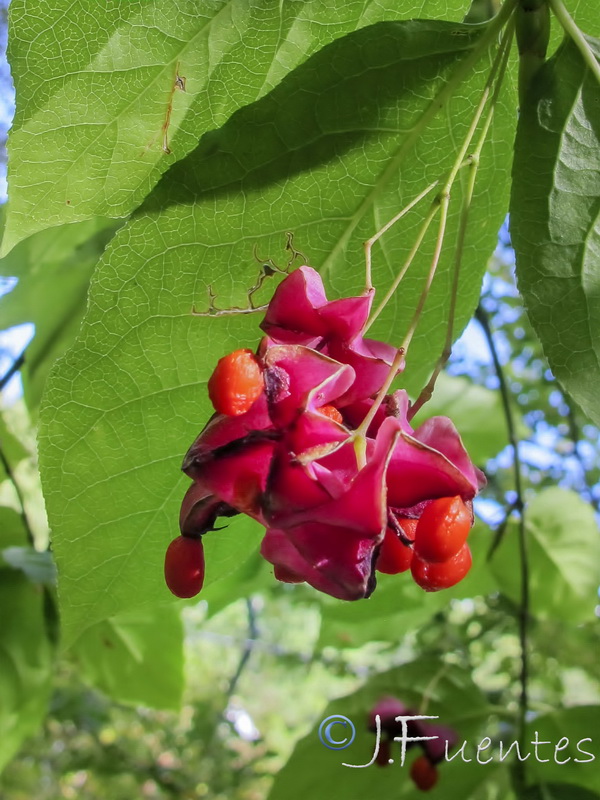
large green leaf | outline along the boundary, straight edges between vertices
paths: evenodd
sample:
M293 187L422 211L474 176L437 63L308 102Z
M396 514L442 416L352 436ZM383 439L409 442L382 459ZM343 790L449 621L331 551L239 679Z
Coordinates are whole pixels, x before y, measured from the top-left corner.
M21 572L0 568L0 607L2 611L0 626L0 770L15 755L25 738L34 733L45 715L51 687L52 648L47 637L44 618L44 600L42 590L34 586Z
M351 31L377 21L425 16L460 19L470 4L464 0L406 0L402 3L352 0L336 6L317 0L250 2L243 0L128 0L106 4L81 0L59 0L50 7L42 0L14 0L10 9L9 57L17 92L17 112L10 138L10 203L2 253L30 234L47 227L97 216L124 217L136 207L169 165L192 150L203 132L222 125L233 111L265 94L289 71L326 44ZM178 76L184 79L184 92L175 87Z
M161 554L176 529L177 507L186 482L177 477L181 457L210 414L204 384L217 358L236 347L255 345L258 320L248 315L194 317L192 308L207 309L209 292L216 296L217 308L248 306L249 290L263 273L252 252L287 263L285 230L295 231L295 245L323 268L327 281L337 292L358 290L363 279L361 241L405 202L446 170L455 158L456 144L467 128L490 62L472 69L473 54L483 30L436 22L381 23L339 40L306 62L260 102L237 113L223 128L204 137L197 150L167 173L139 215L116 235L92 283L89 312L77 344L56 370L47 393L40 440L41 466L61 583L62 610L67 641L85 626L163 594ZM500 102L483 162L463 268L457 326L464 325L476 304L485 257L494 248L496 225L503 218L513 107ZM442 346L451 254L446 253L414 345L412 382L426 375ZM206 537L207 582L228 574L259 543L259 528L238 518L227 531ZM398 302L391 304L379 321L379 332L398 341L416 302L433 244L431 235ZM377 284L387 283L414 240L416 218L395 232L375 257ZM275 285L270 281L252 298L258 303L269 297ZM458 208L449 219L448 241L455 241Z
M571 39L566 41L557 53L537 74L521 111L515 145L511 207L511 229L516 258L518 283L531 321L541 341L552 370L567 392L596 424L600 424L600 326L600 271L597 266L600 240L600 88ZM593 45L600 52L600 43Z
M600 539L592 508L574 492L553 488L539 493L526 508L526 528L532 613L544 619L556 618L572 624L594 618L594 609L597 602L597 589L600 582ZM500 548L494 554L492 566L501 591L517 603L520 598L520 571L516 567L520 560L516 525L509 525Z
M418 712L439 717L438 723L452 727L458 732L459 746L465 741L478 743L476 734L489 716L489 708L468 674L453 666L438 664L429 659L412 662L389 672L377 675L356 693L336 700L329 704L311 732L299 742L287 763L277 775L268 800L298 800L309 797L313 800L327 800L332 797L348 798L401 797L413 800L423 795L411 782L408 773L415 751L409 751L404 766L400 765L400 744L394 745L392 756L395 762L383 769L375 765L362 769L352 769L342 764L363 765L371 760L375 746L375 735L367 730L369 713L377 701L385 696L394 696ZM478 764L465 764L459 756L449 763L440 763L440 782L427 796L436 799L455 797L468 798L481 783L489 779L493 771L501 772L495 764L484 769ZM355 741L343 750L328 749L320 741L318 731L321 720L333 715L342 715L353 723L356 733ZM467 758L474 758L470 743L466 748ZM430 698L424 706L424 696Z
M183 629L179 610L173 606L163 606L150 608L116 616L95 625L84 632L73 648L73 656L77 661L83 677L117 701L142 704L156 708L179 708L183 687Z

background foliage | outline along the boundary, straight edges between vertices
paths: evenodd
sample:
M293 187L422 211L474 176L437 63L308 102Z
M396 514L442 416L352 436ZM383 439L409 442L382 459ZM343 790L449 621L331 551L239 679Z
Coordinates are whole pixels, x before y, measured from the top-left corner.
M5 335L0 480L0 793L8 798L286 798L418 794L399 764L353 771L340 764L368 762L374 748L366 714L379 697L392 694L414 707L427 707L469 742L531 740L534 731L554 743L593 737L600 697L595 606L599 581L598 326L599 74L595 56L600 25L593 0L566 4L588 38L579 40L555 1L547 61L517 89L519 60L514 46L502 82L491 86L489 129L481 149L466 238L461 244L460 221L469 201L469 166L460 170L452 187L444 249L402 382L415 398L437 361L445 337L455 252L462 253L454 338L467 328L421 417L451 415L472 457L488 476L471 539L475 565L465 581L444 593L426 594L403 576L383 576L369 602L345 604L301 586L279 585L257 553L261 530L240 518L207 542L207 582L199 603L175 603L162 582L163 550L177 532L178 507L187 482L178 472L182 456L210 413L205 386L217 358L237 346L255 346L258 315L242 313L267 302L285 269L306 262L320 269L331 296L360 291L364 279L362 242L477 145L487 110L466 153L459 154L495 59L510 2L489 22L497 3L444 0L354 0L343 4L176 0L109 3L12 0L8 54L18 102L9 141L9 202L3 210L0 311ZM600 798L595 764L530 760L519 768L514 759L482 766L457 759L440 767L441 781L432 798ZM409 324L436 244L436 224L427 231L410 270L373 327L374 336L400 342ZM374 282L382 295L409 254L435 192L386 233L373 251ZM356 723L357 741L341 754L325 749L317 737L318 722L336 712ZM24 352L13 350L25 323L36 326ZM529 603L522 596L523 542L527 553ZM509 204L516 264L506 228L501 229ZM522 648L530 669L524 682Z

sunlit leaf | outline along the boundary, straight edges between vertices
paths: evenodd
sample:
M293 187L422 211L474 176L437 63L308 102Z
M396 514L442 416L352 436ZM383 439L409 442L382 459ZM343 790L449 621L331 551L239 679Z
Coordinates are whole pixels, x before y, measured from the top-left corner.
M258 318L248 315L194 317L191 310L208 310L211 295L218 310L266 301L275 287L272 279L250 297L251 288L264 274L260 259L271 258L284 267L289 259L287 229L295 233L293 245L322 270L332 292L359 291L363 278L362 240L433 179L441 177L456 156L456 145L467 129L489 67L487 57L474 70L468 66L483 30L435 22L412 22L374 25L336 42L307 61L259 102L235 114L222 129L204 137L196 151L169 171L136 218L117 233L93 280L88 316L77 344L56 369L47 393L40 445L41 466L62 587L60 595L67 642L93 622L164 595L161 554L176 531L178 506L187 482L177 475L183 453L211 414L204 386L217 358L236 347L256 345ZM503 216L513 112L511 103L499 102L483 158L463 267L457 326L464 325L476 304L483 269ZM408 379L418 384L427 374L443 345L452 247L445 255L412 350ZM258 545L261 530L246 520L235 519L227 530L206 536L207 584L227 575ZM414 308L433 248L433 231L415 263L415 273L377 323L378 334L397 341ZM397 229L375 255L377 285L386 285L413 242L415 227L427 210L423 205L415 219ZM448 242L455 240L459 206L448 219ZM435 116L442 96L448 113Z
M526 525L531 611L542 618L555 618L574 624L594 617L594 609L597 602L597 589L600 582L600 537L592 508L574 492L553 487L539 493L526 508ZM517 526L513 524L508 527L503 540L492 561L492 569L503 592L516 602L520 602L520 561Z
M349 32L380 20L427 16L459 20L470 4L464 0L405 0L401 3L353 0L334 6L317 1L248 3L241 0L126 0L106 3L83 0L59 0L50 6L42 0L13 0L10 17L9 57L17 93L17 112L9 142L10 203L2 253L27 236L48 227L98 216L124 217L136 207L171 163L192 151L202 133L222 125L234 110L261 97L294 67L328 43Z
M598 800L600 796L597 792L591 791L571 783L549 783L543 782L528 789L523 796L523 800Z

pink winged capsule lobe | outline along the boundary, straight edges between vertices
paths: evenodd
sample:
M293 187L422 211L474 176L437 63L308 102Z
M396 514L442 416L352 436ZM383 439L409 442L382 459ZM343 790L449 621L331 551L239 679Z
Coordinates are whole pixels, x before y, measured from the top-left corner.
M469 503L486 480L472 463L454 426L447 417L432 417L415 430L408 420L410 404L405 390L377 398L399 351L391 345L363 337L373 299L373 290L357 296L328 301L320 274L306 265L290 273L277 287L260 328L266 333L255 352L265 388L247 411L237 416L214 414L186 453L182 468L193 481L182 502L179 525L183 536L198 537L216 529L216 519L245 513L265 527L260 554L274 566L276 577L285 582L304 582L338 599L353 600L369 597L375 586L377 560L385 534L403 532L399 521L419 518L426 505L437 498L458 496ZM359 427L376 402L378 407L366 432Z

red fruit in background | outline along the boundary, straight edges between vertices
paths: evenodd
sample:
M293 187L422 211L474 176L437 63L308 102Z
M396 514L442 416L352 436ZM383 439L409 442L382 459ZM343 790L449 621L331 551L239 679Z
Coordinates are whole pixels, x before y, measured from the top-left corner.
M444 497L434 500L426 506L421 516L416 530L414 550L416 555L427 562L444 562L456 555L461 549L465 543L472 524L472 514L470 509L463 501L459 495L454 497Z
M420 790L427 791L433 788L437 783L439 776L436 767L428 760L426 756L421 755L412 764L410 770L410 776L415 784Z
M414 581L426 591L436 591L449 588L462 580L468 572L472 563L471 551L465 543L457 554L447 561L434 563L423 560L415 552L411 564L411 571Z
M263 378L260 366L254 354L248 349L239 349L225 356L219 360L208 382L208 393L213 406L217 412L229 416L238 416L248 411L255 401L261 394L264 388Z
M192 538L184 536L179 536L169 544L165 556L164 572L166 584L172 593L180 598L189 598L198 594L203 586L205 570L205 564L202 540L198 538Z
M402 542L397 534L392 528L388 527L386 530L376 563L376 568L379 572L387 574L398 574L408 570L411 564L413 556L413 549ZM409 539L413 539L418 520L407 519L401 521L400 524L405 534Z

